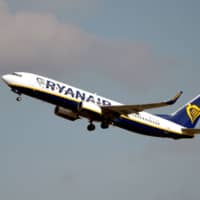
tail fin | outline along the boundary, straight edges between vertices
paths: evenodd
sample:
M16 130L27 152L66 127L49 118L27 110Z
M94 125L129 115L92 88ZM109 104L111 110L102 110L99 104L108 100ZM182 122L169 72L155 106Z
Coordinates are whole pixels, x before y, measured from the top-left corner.
M179 124L188 128L194 128L196 125L200 117L200 95L199 95L193 99L189 102L174 113L170 116L170 120L175 122Z

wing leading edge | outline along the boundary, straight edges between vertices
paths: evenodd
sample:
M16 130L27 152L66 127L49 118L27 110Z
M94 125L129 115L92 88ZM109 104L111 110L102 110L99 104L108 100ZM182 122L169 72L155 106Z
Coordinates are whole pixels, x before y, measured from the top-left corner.
M143 111L147 109L151 109L156 108L167 106L174 104L179 98L182 94L184 92L180 91L171 99L170 100L156 103L145 104L133 105L126 105L108 106L103 106L101 107L104 114L121 114L127 115L133 113L137 113Z

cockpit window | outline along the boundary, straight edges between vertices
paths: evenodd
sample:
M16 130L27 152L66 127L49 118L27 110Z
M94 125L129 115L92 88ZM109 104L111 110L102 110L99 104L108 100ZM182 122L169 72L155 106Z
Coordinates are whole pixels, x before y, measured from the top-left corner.
M22 75L18 73L15 72L11 74L17 76L19 77L22 77Z

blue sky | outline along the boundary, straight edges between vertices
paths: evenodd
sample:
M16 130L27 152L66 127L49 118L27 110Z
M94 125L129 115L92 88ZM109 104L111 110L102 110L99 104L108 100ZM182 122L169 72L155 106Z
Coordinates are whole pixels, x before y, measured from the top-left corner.
M199 93L199 54L200 50L199 37L200 33L199 18L199 1L185 1L177 0L161 1L155 0L151 1L73 0L27 0L0 0L0 74L16 71L27 71L45 75L73 85L125 103L144 103L161 100L168 98L179 90L184 90L183 97L173 107L156 110L151 112L168 113L172 112ZM83 120L72 123L53 115L54 106L26 97L19 104L15 100L16 95L10 92L6 85L2 81L1 88L1 104L0 161L0 198L5 200L45 199L109 199L170 199L199 199L199 174L200 162L199 158L200 144L198 135L194 140L173 141L168 139L150 138L115 128L104 131L98 127L94 134L88 134L86 130L87 121Z

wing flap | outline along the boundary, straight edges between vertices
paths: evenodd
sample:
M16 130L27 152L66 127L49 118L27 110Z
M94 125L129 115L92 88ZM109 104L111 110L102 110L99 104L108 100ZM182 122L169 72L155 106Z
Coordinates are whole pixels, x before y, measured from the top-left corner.
M134 105L129 105L105 106L101 106L103 113L108 113L123 114L125 115L133 113L137 113L147 109L150 109L162 107L174 104L179 98L181 96L182 92L183 91L180 91L171 99L170 100L157 103L144 104Z

